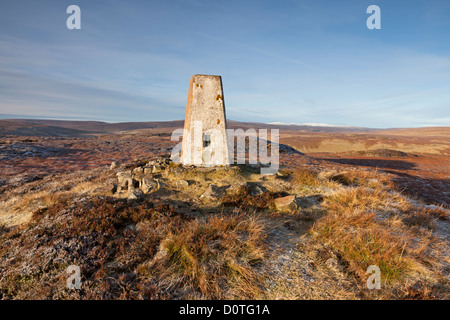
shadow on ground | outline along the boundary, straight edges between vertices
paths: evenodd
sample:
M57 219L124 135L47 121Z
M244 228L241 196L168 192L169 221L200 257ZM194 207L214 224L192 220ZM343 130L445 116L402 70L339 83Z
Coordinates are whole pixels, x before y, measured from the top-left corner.
M408 173L389 170L384 170L384 172L398 175L394 182L398 189L405 193L421 200L428 204L443 205L450 208L450 180L446 179L424 178L408 174Z
M318 160L323 160L337 163L347 165L360 166L376 168L384 169L405 170L415 170L416 166L414 163L402 160L373 159L365 159L343 158L318 158Z

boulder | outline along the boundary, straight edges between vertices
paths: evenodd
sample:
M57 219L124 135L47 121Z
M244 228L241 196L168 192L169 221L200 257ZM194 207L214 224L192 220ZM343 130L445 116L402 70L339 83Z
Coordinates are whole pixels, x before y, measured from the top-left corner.
M296 199L295 195L288 195L290 196L281 197L274 200L276 208L279 211L285 212L286 211L293 211L298 209L297 202L296 204Z

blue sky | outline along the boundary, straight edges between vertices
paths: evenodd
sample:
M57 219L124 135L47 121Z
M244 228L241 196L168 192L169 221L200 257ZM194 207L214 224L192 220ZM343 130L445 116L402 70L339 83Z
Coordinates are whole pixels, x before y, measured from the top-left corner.
M297 0L245 1L186 0L142 1L89 0L47 1L2 0L0 14L0 118L39 118L120 121L151 121L184 119L189 79L194 74L222 75L228 120L298 123L324 123L384 128L450 125L450 0L402 1L398 0L308 1ZM81 30L67 30L66 25L66 7L76 3L81 9ZM366 8L373 3L381 8L381 30L368 30Z

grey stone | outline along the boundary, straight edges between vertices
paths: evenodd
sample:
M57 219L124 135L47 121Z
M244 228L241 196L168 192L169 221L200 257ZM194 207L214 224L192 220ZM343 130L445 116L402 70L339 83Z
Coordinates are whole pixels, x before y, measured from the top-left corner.
M151 192L158 190L158 183L152 179L144 177L141 181L141 186L140 184L141 189L144 193L148 193Z
M247 182L246 185L249 189L250 191L250 195L255 196L256 196L265 192L266 190L266 189L257 183Z

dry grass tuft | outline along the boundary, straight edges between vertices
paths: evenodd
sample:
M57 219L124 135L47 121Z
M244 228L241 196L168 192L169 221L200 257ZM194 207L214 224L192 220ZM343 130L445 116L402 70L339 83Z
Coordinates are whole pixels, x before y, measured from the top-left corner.
M362 187L366 187L374 189L394 189L394 184L392 180L389 176L378 171L356 169L358 170L352 170L336 173L331 173L328 177L329 180L340 184L346 186Z
M125 200L108 197L94 197L75 202L68 199L34 212L32 221L22 228L0 230L0 268L5 271L0 277L0 298L39 299L55 298L100 299L111 299L206 298L255 298L259 293L262 276L257 270L265 254L265 238L264 225L255 215L238 212L227 215L207 215L198 220L187 217L168 204L154 204L147 202L131 207ZM83 290L74 292L66 289L65 282L57 279L66 279L65 269L72 263L81 267ZM22 263L27 267L20 272ZM62 250L53 250L55 246Z
M241 209L245 211L250 210L256 210L258 211L274 207L274 199L285 195L284 193L266 192L256 195L252 195L250 188L246 186L242 186L238 191L232 194L227 194L221 198L221 202L223 206L228 207L236 207Z
M404 255L404 250L407 243L408 239L404 237L395 235L376 222L374 213L369 212L346 216L335 214L329 215L322 219L315 225L314 230L317 234L318 238L331 246L334 250L338 251L344 260L347 261L350 271L354 273L361 279L365 279L368 266L373 265L380 267L382 278L385 282L400 279L407 273L409 264Z
M381 210L389 205L391 201L391 195L388 193L379 189L373 190L366 188L354 188L354 187L334 193L326 197L325 200L324 205L328 211L351 215L360 211L375 210Z
M227 216L214 216L202 221L195 220L186 225L182 230L168 234L161 244L161 249L165 251L164 257L157 262L157 269L160 273L161 281L170 281L169 288L180 288L190 296L200 298L212 299L233 298L254 298L259 292L258 284L262 277L254 267L263 259L265 254L263 225L256 217L241 213L235 213Z
M440 235L447 230L448 211L441 207L426 206L395 191L390 176L376 171L346 169L342 173L334 169L318 172L308 168L284 169L276 177L262 177L247 167L221 168L212 170L188 169L171 165L164 173L165 191L146 196L141 202L128 202L124 199L104 196L109 193L108 186L115 180L114 171L101 177L76 175L60 184L50 181L23 197L18 192L12 207L30 210L31 221L18 227L0 226L0 299L258 299L274 292L273 298L300 297L338 298L343 297L422 299L441 297L448 284L448 246ZM191 200L211 181L220 186L233 186L223 198L211 208L184 198L188 194ZM380 267L384 290L373 294L364 289L369 264ZM274 211L274 198L287 195L286 191L296 196L301 208L291 214ZM72 263L81 267L83 287L80 291L67 290L65 268ZM197 182L184 193L172 188L177 180L191 176ZM271 278L276 279L274 291L270 288ZM329 288L335 284L338 288L329 293ZM235 185L246 186L236 191ZM142 165L144 161L139 160L134 165Z
M350 271L363 281L367 278L366 272L368 265L376 265L380 267L382 280L386 283L398 283L414 273L429 273L430 268L438 268L441 255L437 249L439 243L428 234L408 227L412 225L431 226L433 218L428 209L405 216L389 214L385 210L393 200L399 196L378 189L359 188L346 188L338 193L326 197L323 205L328 214L317 221L312 231L316 238L327 244L340 255L347 264Z
M294 171L292 175L292 181L294 185L300 185L312 187L316 187L320 185L320 181L317 173L309 169L302 168Z

